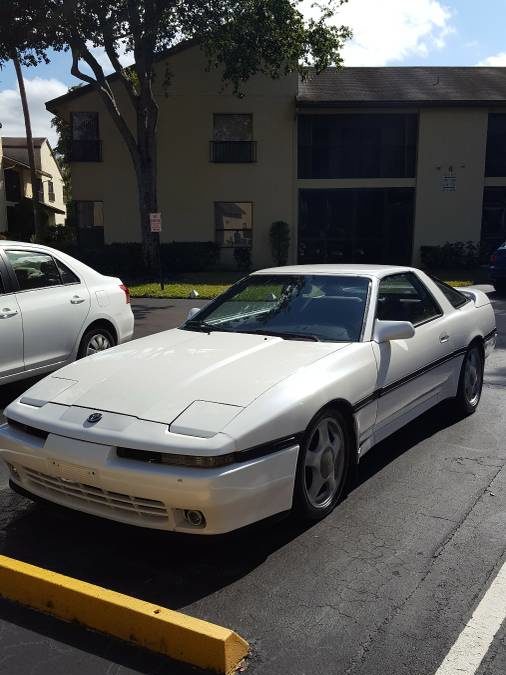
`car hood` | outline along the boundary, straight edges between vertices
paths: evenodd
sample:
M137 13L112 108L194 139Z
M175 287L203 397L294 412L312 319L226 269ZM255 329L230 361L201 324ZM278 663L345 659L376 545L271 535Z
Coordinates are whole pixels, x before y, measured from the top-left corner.
M203 333L174 329L128 343L71 364L36 385L24 396L44 401L123 414L168 425L194 402L203 401L239 407L238 412L275 384L333 352L344 347L349 343L324 343L288 340L274 337L219 332Z

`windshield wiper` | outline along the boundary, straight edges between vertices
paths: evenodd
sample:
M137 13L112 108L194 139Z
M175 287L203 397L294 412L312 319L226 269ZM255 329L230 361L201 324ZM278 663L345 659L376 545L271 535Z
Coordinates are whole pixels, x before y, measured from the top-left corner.
M254 334L270 336L275 337L280 337L284 339L290 340L294 340L315 341L319 342L320 340L316 335L300 333L290 332L273 331L265 330L253 330L249 331L235 331L237 332Z
M209 323L205 321L199 321L195 320L195 321L190 320L184 324L185 328L197 329L203 332L207 332L209 333L215 331L227 331L227 329L215 324Z

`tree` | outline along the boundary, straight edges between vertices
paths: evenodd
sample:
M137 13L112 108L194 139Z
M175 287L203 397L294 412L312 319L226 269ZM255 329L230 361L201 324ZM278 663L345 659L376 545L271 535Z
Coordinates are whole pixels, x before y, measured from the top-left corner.
M22 69L22 65L35 65L43 60L47 60L45 54L47 44L42 40L29 27L32 16L29 9L21 22L15 20L20 8L15 1L12 5L8 4L0 10L0 70L7 61L12 61L15 69L22 106L24 120L32 189L33 224L36 241L42 241L43 233L42 218L39 210L38 189L30 115L27 99Z
M273 259L274 259L278 266L283 266L287 264L290 242L290 226L285 221L276 221L271 224L270 231L270 240Z
M300 10L300 0L44 0L10 0L18 33L36 48L49 44L56 49L70 50L72 57L71 73L98 92L128 149L137 179L141 230L145 263L151 267L155 262L159 234L150 233L149 214L158 211L156 134L158 118L158 106L153 89L156 61L165 50L187 40L200 44L208 58L209 66L222 68L224 82L231 84L236 95L241 95L241 86L254 74L261 73L275 79L294 71L305 73L312 64L318 71L328 66L341 64L340 51L344 42L350 35L348 28L329 25L329 19L346 0L324 0L318 18L306 20ZM92 51L95 46L103 48L135 114L135 128L131 128L128 121L129 112L117 97L101 64ZM120 63L120 52L125 49L131 53L135 64L126 68ZM165 82L169 87L170 73L166 72Z

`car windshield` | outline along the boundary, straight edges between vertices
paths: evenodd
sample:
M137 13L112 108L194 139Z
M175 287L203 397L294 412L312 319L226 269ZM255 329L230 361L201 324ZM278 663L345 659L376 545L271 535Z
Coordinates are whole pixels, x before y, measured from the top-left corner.
M220 331L278 336L285 339L340 342L356 342L360 340L370 281L366 277L333 275L252 275L236 284L182 326L187 330Z

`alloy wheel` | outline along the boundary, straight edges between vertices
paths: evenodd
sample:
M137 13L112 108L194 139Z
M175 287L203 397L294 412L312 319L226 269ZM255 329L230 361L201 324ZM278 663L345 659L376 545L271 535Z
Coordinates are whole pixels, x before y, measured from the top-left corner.
M109 349L112 345L108 337L100 333L99 333L92 336L87 345L86 350L86 356L90 356L104 350Z
M304 487L308 501L314 508L325 509L334 499L336 492L340 489L345 471L345 463L346 459L344 434L338 421L333 417L328 416L323 418L314 429L308 443L304 464Z
M466 357L464 373L464 394L467 402L470 406L474 406L478 403L480 396L482 384L483 373L481 356L477 348L473 348L467 353Z

